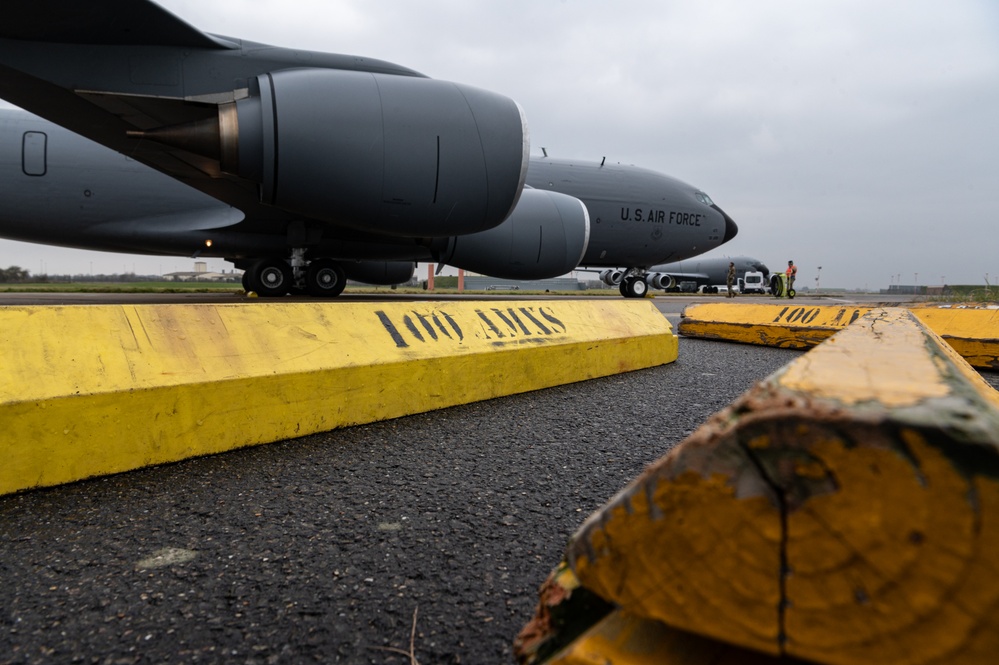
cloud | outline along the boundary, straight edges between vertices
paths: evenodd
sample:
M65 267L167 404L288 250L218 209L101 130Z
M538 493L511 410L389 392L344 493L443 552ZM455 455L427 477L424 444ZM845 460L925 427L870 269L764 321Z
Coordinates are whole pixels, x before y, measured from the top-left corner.
M514 0L503 3L473 3L457 0L403 1L309 0L287 3L274 0L162 0L165 7L199 29L282 46L362 55L397 62L432 76L486 88L515 98L525 110L536 155L542 145L553 155L631 163L659 170L704 188L740 225L741 233L724 252L749 254L778 265L794 257L806 277L812 266L823 265L822 285L887 286L890 275L934 272L965 283L999 271L993 238L999 212L999 125L994 118L999 99L999 6L989 0L889 2L885 0L779 0L691 2L674 1Z

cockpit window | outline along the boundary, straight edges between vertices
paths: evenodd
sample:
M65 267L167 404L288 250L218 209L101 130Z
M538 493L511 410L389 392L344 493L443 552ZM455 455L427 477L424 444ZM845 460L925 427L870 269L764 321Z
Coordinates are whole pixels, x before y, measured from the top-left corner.
M712 200L706 193L698 191L699 192L695 192L695 197L702 203L706 205L710 206L714 205Z

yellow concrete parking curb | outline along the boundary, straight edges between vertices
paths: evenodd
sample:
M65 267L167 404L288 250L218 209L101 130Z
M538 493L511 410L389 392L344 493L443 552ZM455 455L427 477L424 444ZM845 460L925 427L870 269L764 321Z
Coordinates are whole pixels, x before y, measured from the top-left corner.
M689 306L684 311L678 331L682 336L791 348L809 348L820 343L870 311L871 307L850 306L709 303ZM999 307L984 307L949 305L926 305L913 308L912 312L953 347L974 367L999 370Z
M60 483L491 398L672 362L677 356L677 337L651 302L604 301L363 303L262 303L226 305L145 305L0 308L0 451L0 494Z
M949 346L906 309L872 311L745 393L632 483L582 525L567 549L565 563L584 589L638 620L649 620L763 654L801 658L821 664L991 664L999 650L999 467L999 395ZM631 660L609 658L594 662L627 663Z
M927 306L913 307L912 311L919 319L938 334L975 368L999 370L999 306L980 307L951 305L952 306Z

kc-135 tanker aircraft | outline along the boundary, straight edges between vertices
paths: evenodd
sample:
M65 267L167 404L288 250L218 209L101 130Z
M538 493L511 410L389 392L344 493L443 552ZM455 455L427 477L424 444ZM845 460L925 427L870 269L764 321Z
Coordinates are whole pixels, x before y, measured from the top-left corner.
M696 287L726 284L729 263L734 264L736 279L744 279L747 273L756 272L760 273L760 283L763 288L770 289L770 270L761 260L746 256L705 257L699 256L691 259L650 266L646 272L646 280L650 286L668 291L681 291L680 285L686 282ZM620 285L625 271L614 269L606 269L599 271L600 280L611 286Z
M733 238L738 227L703 191L667 176L631 166L530 157L527 126L521 108L507 97L461 84L432 79L402 66L368 58L286 49L200 32L149 0L6 0L0 32L0 96L40 117L15 109L0 111L0 236L25 241L118 252L226 258L245 271L244 285L267 297L300 290L319 297L338 296L348 278L381 285L408 280L417 261L433 261L496 277L536 280L566 273L580 266L622 268L621 294L637 298L657 283L651 265L694 257Z

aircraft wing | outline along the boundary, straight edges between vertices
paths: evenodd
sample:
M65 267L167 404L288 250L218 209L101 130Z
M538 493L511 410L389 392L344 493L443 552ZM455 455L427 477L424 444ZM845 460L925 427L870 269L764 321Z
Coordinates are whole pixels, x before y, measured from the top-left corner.
M709 280L710 276L706 273L700 272L682 272L666 271L650 270L649 272L657 273L672 276L676 282L695 280ZM608 268L594 268L578 267L573 272L605 273Z
M88 3L69 0L6 0L0 25L0 97L152 167L256 217L285 217L283 211L263 210L254 187L227 179L219 179L218 166L201 157L173 147L128 139L127 131L165 125L173 125L212 116L217 99L200 100L185 93L182 51L217 53L235 50L236 46L201 32L154 3L146 0L96 0ZM226 81L229 91L218 85L222 97L232 97L231 81Z
M231 48L221 41L194 28L154 3L141 0L102 0L98 2L67 2L60 0L4 0L4 21L0 26L0 39L72 44L113 45L145 45L202 48Z
M280 206L263 204L257 183L222 172L218 160L190 148L138 138L127 133L200 122L218 122L219 106L247 97L260 76L307 66L320 70L348 70L426 78L411 69L379 60L344 55L304 52L209 35L193 27L149 0L5 0L0 28L0 98L150 166L246 213L247 230L273 228L275 223L305 218Z
M394 63L348 55L310 52L219 37L200 32L149 0L5 0L0 31L0 98L152 167L246 213L245 232L266 233L309 219L314 233L331 235L361 232L408 238L446 237L494 228L510 215L520 196L527 168L527 128L522 112L512 99L470 86L431 79Z
M668 275L673 278L676 282L687 281L709 280L711 278L708 274L701 272L677 272L668 271L661 273Z

